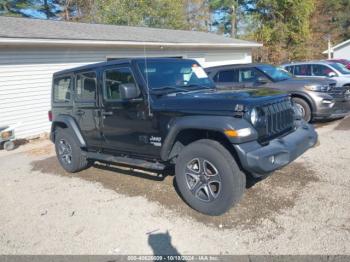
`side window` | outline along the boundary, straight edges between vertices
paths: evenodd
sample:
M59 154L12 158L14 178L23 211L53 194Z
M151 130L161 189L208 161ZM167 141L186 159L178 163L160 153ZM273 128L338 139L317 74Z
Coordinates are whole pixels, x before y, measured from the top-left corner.
M294 66L287 66L286 65L285 70L287 70L289 73L294 74Z
M96 77L96 73L94 72L87 72L85 73L77 74L76 79L76 89L75 93L77 102L78 101L94 101L96 98L96 82L97 84Z
M239 69L239 81L240 83L245 82L256 82L258 77L262 75L260 73L255 70L257 69L251 68L245 68L243 69Z
M225 71L220 71L215 75L214 80L216 82L234 82L234 70L223 70Z
M299 76L311 76L311 65L310 65L304 64L306 65L295 65L294 71L294 75Z
M316 76L323 76L328 77L329 75L329 73L334 72L332 69L324 65L316 64L315 63L312 67L313 71L313 75Z
M107 100L120 100L120 95L119 86L122 84L131 84L135 85L135 81L132 74L130 68L124 68L119 68L109 69L105 71L104 72L103 76L104 82L104 98Z
M53 98L54 102L61 103L69 103L71 98L72 78L71 76L65 76L67 77L62 77L54 79L53 96Z

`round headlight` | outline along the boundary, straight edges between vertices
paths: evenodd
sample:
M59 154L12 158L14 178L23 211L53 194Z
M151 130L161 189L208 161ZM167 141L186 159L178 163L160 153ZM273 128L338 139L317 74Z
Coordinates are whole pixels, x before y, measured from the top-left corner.
M258 112L256 108L253 108L250 113L250 120L253 125L256 125L258 121Z

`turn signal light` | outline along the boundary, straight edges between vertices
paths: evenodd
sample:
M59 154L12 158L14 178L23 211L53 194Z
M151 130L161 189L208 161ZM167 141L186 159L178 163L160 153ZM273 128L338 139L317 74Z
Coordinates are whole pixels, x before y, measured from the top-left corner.
M229 137L238 137L238 132L235 130L225 130L224 133Z

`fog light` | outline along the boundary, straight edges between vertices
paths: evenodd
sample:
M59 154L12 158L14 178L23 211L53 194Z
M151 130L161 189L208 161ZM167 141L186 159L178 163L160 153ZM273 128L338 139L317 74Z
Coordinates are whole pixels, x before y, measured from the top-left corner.
M323 104L327 104L331 106L335 105L334 104L334 101L333 100L323 99L322 102Z

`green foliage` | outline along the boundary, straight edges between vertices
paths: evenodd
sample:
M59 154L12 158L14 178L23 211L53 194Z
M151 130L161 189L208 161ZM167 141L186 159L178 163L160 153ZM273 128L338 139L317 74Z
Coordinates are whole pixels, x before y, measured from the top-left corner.
M322 0L320 6L327 14L329 18L328 22L328 26L331 30L330 29L328 33L332 35L334 39L345 40L350 38L350 0L327 0L329 1Z
M307 54L305 51L305 45L311 37L310 24L310 18L314 10L314 0L257 0L255 1L249 1L249 13L251 14L253 22L248 37L264 44L264 48L262 50L257 56L258 60L263 61L268 61L271 63L279 63L288 60L295 60L307 58Z
M214 15L214 17L212 25L218 28L218 31L229 35L233 37L237 37L238 26L238 22L240 14L240 6L242 6L244 1L242 0L209 0L209 6L211 11ZM216 12L216 17L215 15Z
M0 15L32 17L67 20L124 25L210 31L210 24L214 27L216 33L238 37L263 43L265 45L255 55L256 60L277 64L289 60L313 59L322 57L321 52L326 49L327 42L325 36L330 35L334 44L350 38L350 0L0 0Z
M31 3L27 2L29 1L19 0L0 0L0 15L17 16L26 16L22 11L22 9L31 7Z
M35 12L44 16L48 19L56 18L58 11L56 7L56 0L0 0L0 15L17 16L32 17L31 13L26 11Z
M144 26L168 28L181 29L187 29L188 27L186 20L184 5L184 1L180 0L176 1L170 0L96 0L97 10L94 15L97 22L101 23L136 26Z

